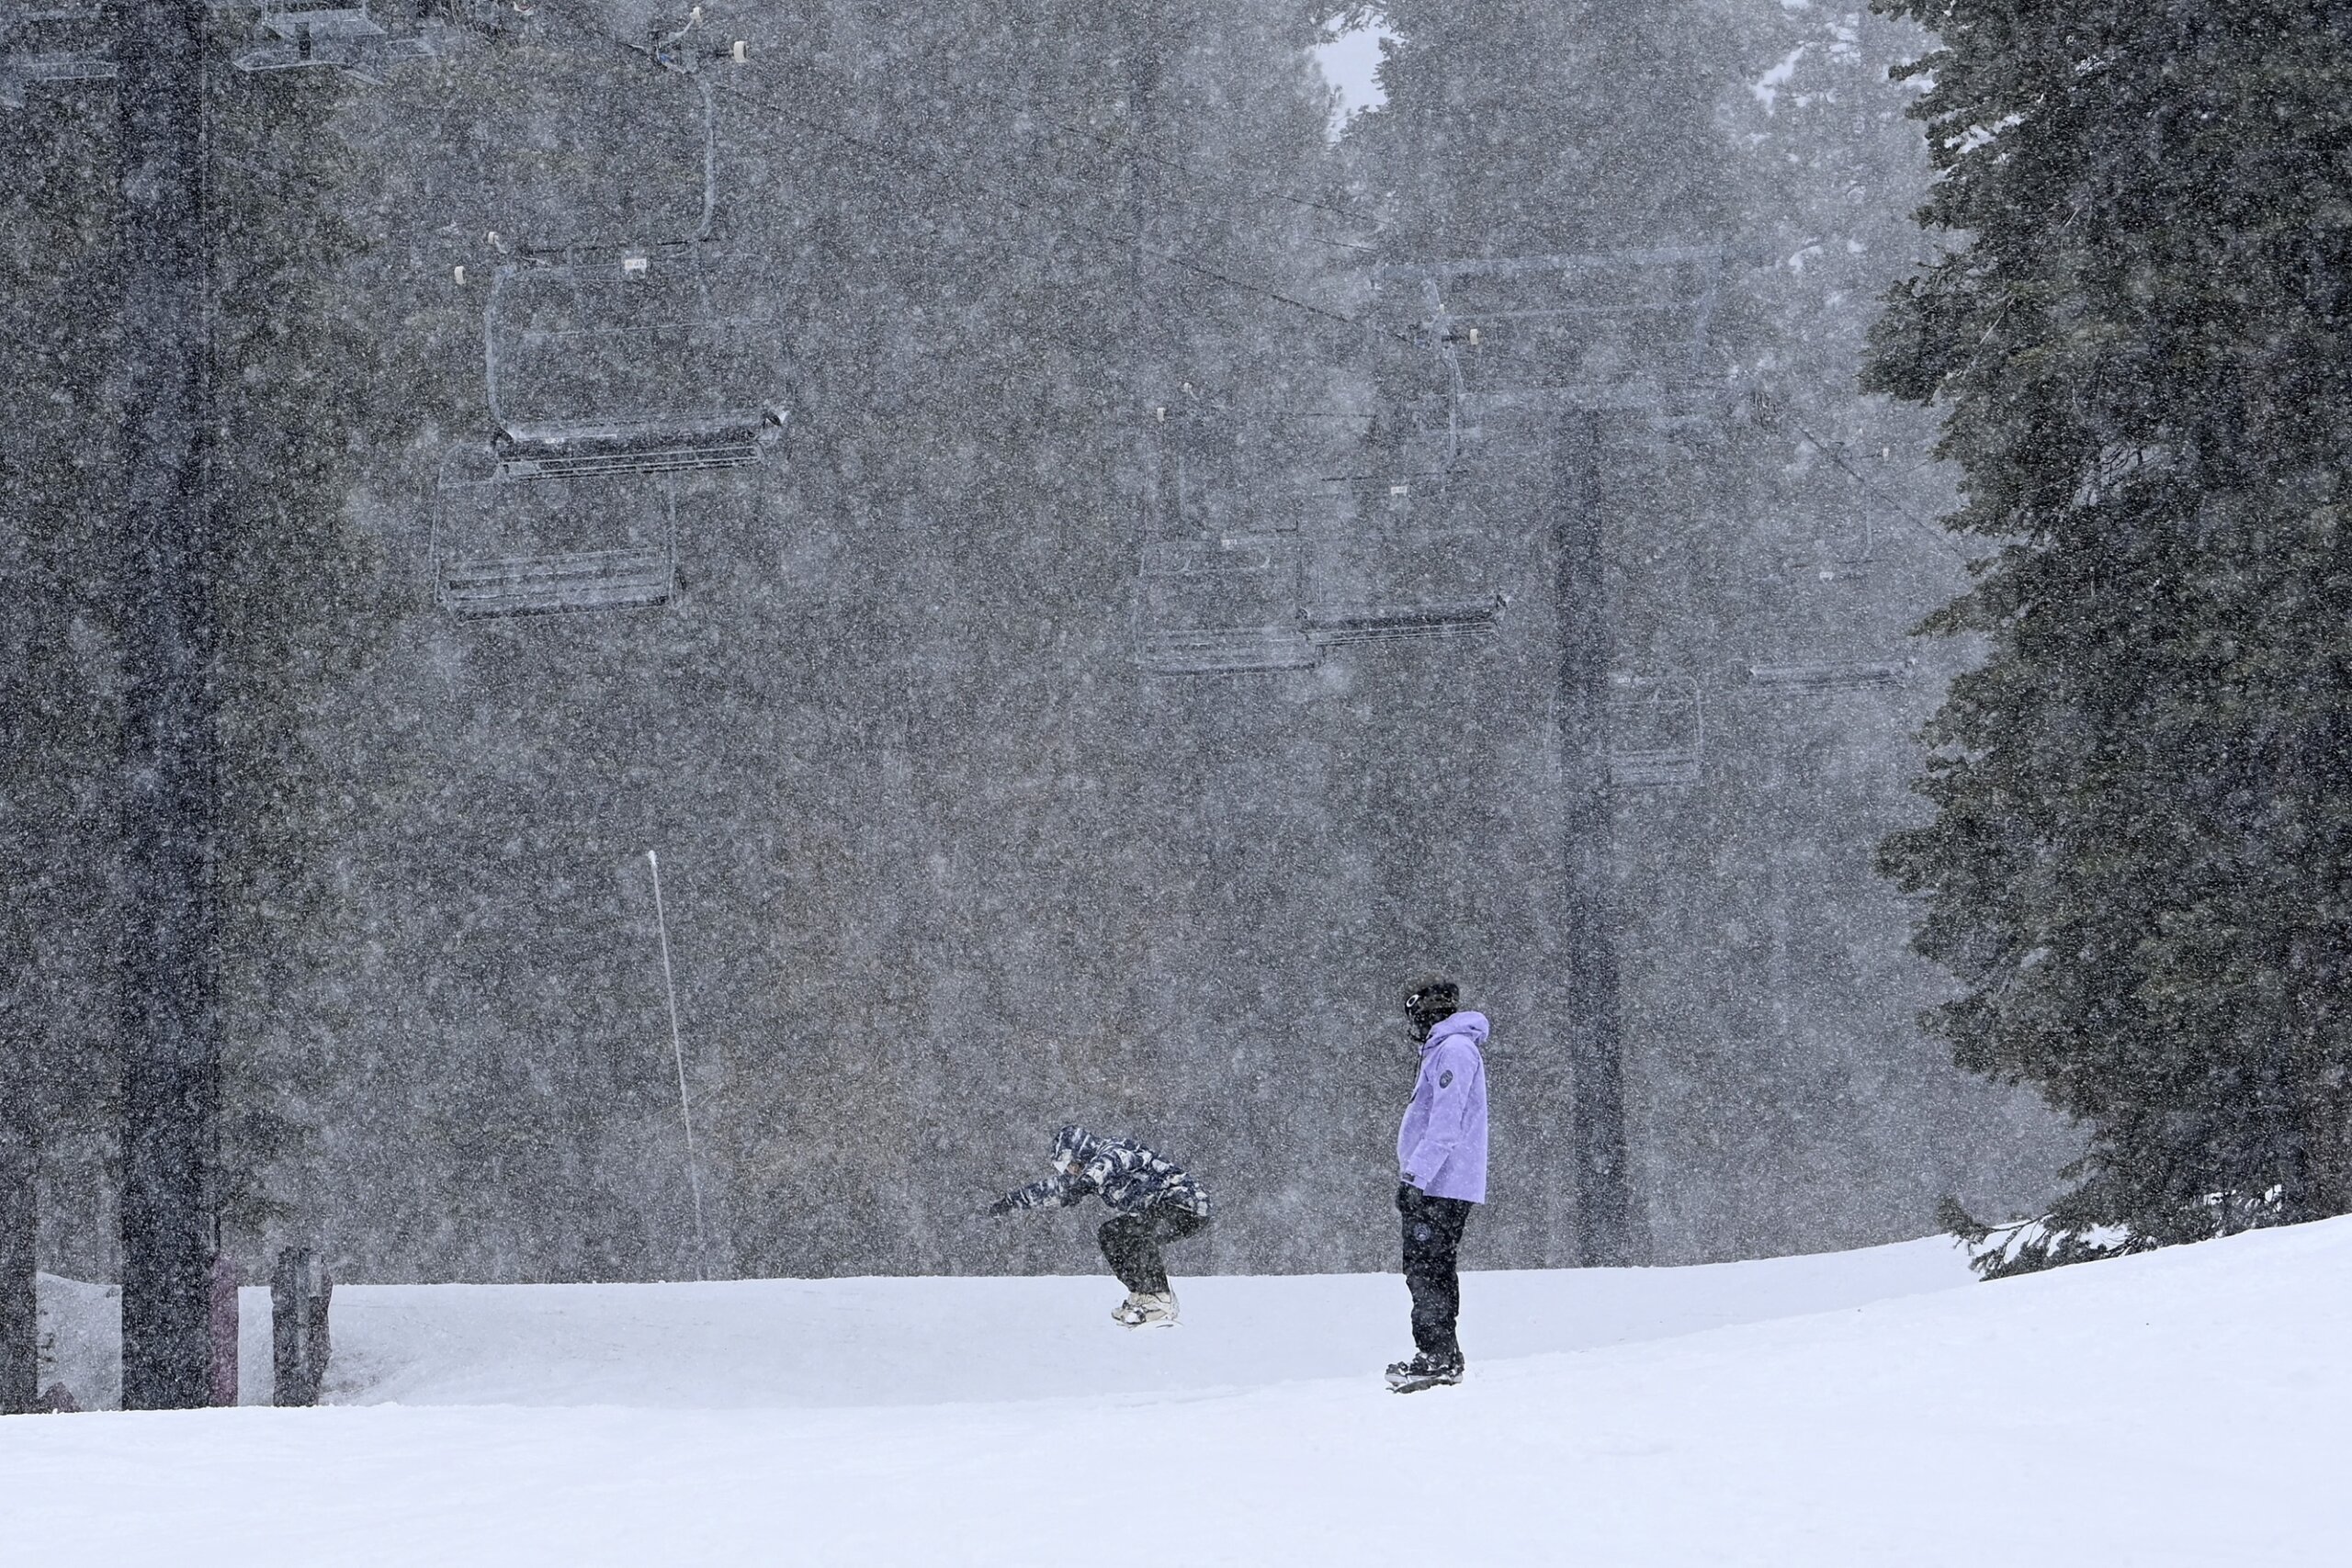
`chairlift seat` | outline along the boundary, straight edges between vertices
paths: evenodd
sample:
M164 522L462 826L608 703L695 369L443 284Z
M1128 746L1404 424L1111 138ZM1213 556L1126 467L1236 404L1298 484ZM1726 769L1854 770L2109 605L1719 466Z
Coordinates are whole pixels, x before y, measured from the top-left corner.
M62 82L116 79L120 72L116 62L93 55L50 55L8 62L6 71L28 81Z
M780 432L780 423L726 431L701 430L620 432L588 439L512 443L503 447L496 477L516 481L632 474L654 475L735 468L758 465Z
M1824 661L1750 664L1748 672L1751 682L1758 687L1804 694L1899 684L1906 670L1903 662L1891 660L1831 660Z
M1446 492L1444 475L1356 481L1352 505L1343 505L1337 525L1312 542L1306 563L1306 599L1309 637L1320 646L1487 634L1496 631L1506 600L1496 585L1492 540L1480 529L1424 524L1415 518L1415 508L1429 510L1428 497Z
M385 37L386 29L372 19L368 4L351 5L343 0L263 0L257 27L283 39L323 41Z
M485 313L486 385L492 413L502 433L502 477L526 479L624 472L658 473L740 467L758 463L780 433L783 346L756 276L687 244L657 255L626 253L597 260L531 260L497 268Z
M1684 389L1702 379L1722 257L1715 247L1678 247L1592 254L1561 254L1385 265L1375 270L1376 283L1435 316L1424 324L1447 349L1464 400L1474 406L1649 410L1675 401Z
M1702 758L1697 750L1662 750L1646 752L1612 752L1610 758L1610 783L1620 788L1639 789L1690 786L1700 783Z
M1325 648L1355 642L1395 642L1410 637L1483 637L1494 631L1503 616L1503 595L1482 584L1482 576L1455 557L1462 537L1441 536L1372 539L1368 541L1318 541L1307 574L1307 636Z
M119 73L115 62L94 55L39 55L0 59L0 106L17 110L27 107L26 85L35 82L56 84L115 79Z
M237 54L231 62L238 70L249 73L322 68L334 69L369 85L384 85L389 68L404 61L429 58L435 51L424 38L357 37L309 39L265 44Z
M60 84L117 79L119 66L111 56L113 44L107 14L101 8L42 10L0 21L0 107L21 109L27 106L26 88L32 83Z
M334 69L370 85L382 85L388 68L403 61L429 57L435 49L426 36L393 37L373 17L365 0L356 6L345 0L261 0L255 31L265 40L235 56L232 62L237 70L250 73L321 68Z
M1162 674L1208 674L1301 669L1317 663L1317 649L1306 634L1299 602L1299 557L1295 540L1270 536L1160 543L1145 546L1138 588L1136 662L1147 671Z

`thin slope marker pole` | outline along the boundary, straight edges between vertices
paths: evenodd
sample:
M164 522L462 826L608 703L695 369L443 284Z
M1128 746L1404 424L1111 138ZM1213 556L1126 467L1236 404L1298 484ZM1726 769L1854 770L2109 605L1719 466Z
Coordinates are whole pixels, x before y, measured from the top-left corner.
M657 853L650 848L646 852L651 874L656 905L659 942L684 1134L687 1168L693 1199L698 1280L708 1280L704 1208L684 1055Z

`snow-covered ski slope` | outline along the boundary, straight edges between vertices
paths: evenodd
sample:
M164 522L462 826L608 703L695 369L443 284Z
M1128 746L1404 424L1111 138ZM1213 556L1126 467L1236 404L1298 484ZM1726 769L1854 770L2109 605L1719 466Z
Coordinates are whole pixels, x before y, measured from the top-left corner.
M1107 1319L1117 1288L1097 1280L883 1280L628 1287L391 1287L338 1292L336 1406L0 1420L0 1517L8 1561L42 1564L1033 1564L1050 1560L1298 1565L1434 1564L2188 1565L2342 1563L2352 1548L2352 1221L2336 1221L1976 1287L1943 1243L1682 1270L1473 1275L1464 1280L1469 1383L1400 1398L1379 1386L1379 1362L1402 1351L1403 1288L1395 1276L1180 1280L1187 1321L1173 1332L1125 1334Z

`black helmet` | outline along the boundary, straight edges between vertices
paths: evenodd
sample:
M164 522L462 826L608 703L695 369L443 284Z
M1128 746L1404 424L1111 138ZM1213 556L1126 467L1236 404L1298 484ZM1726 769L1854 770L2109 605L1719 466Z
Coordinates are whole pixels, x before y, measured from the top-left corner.
M1437 1024L1459 1010L1459 987L1449 979L1431 979L1411 988L1405 1000L1405 1011L1415 1040L1425 1040Z

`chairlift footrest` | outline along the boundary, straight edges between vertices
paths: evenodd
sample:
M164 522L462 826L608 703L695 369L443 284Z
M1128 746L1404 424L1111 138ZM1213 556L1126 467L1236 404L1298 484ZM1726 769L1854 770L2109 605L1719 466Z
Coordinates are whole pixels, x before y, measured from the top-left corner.
M444 566L441 584L444 607L459 615L484 617L652 607L667 603L674 592L674 570L666 553L631 549L452 561Z
M1307 637L1320 647L1429 637L1453 637L1490 635L1497 631L1502 607L1500 599L1488 599L1464 604L1375 609L1358 614L1318 614L1308 622Z
M756 466L764 462L762 444L753 439L738 443L642 451L618 451L503 457L497 465L496 478L510 481L640 474L644 475L720 470Z

